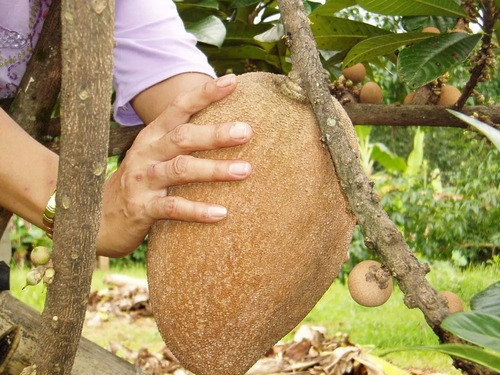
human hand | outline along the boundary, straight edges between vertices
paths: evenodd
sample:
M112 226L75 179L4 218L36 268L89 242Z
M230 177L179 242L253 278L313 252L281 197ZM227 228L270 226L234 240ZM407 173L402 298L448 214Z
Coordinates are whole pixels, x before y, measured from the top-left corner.
M168 196L168 190L170 186L195 182L224 181L243 180L251 174L251 165L245 161L199 159L187 154L192 152L239 145L247 142L252 137L252 130L249 125L242 123L229 123L199 126L188 123L190 116L234 91L236 84L235 76L230 75L206 83L192 90L181 94L150 124L140 132L117 171L109 177L104 186L102 217L98 240L98 254L114 257L124 256L133 251L141 243L151 227L157 220L166 219L212 223L223 219L227 213L224 207L208 202L193 202L177 196Z

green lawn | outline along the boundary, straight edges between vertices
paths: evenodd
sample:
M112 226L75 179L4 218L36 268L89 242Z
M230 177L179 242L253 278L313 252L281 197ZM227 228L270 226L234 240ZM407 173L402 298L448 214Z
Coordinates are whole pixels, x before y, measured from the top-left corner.
M348 333L352 342L373 349L374 355L386 349L420 345L433 345L438 343L436 337L426 323L421 312L417 309L410 310L404 305L401 291L396 287L389 301L381 307L369 308L358 305L351 299L346 286L337 280L305 319L302 324L320 325L327 328L329 335L339 332ZM471 297L494 282L500 280L500 269L496 266L475 267L465 270L459 270L446 263L435 263L427 278L437 290L449 290L459 294L468 310ZM432 368L446 374L460 374L452 368L450 357L433 352L409 351L394 353L386 357L400 367ZM138 327L136 334L133 327L128 328L129 336L125 337L118 327L121 321L111 320L109 329L121 334L113 338L134 349L149 345L151 349L158 347L161 340L153 323ZM12 275L12 294L39 310L42 309L45 292L42 286L21 289L24 284L23 278L28 270L13 270ZM105 332L100 329L83 331L87 337L103 346L107 346L109 330ZM145 278L145 269L139 268L118 270L114 269L109 272L118 272L134 277ZM96 270L91 288L98 289L105 287L103 280L106 274ZM145 346L144 337L149 337Z

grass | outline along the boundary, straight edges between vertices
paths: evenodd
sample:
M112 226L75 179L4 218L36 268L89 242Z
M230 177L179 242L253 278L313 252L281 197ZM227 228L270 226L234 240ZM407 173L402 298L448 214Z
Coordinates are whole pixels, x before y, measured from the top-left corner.
M397 286L388 302L380 307L369 308L358 305L352 300L346 286L337 279L316 306L301 324L321 325L327 329L330 336L338 332L348 333L352 342L372 349L375 355L387 349L420 345L433 345L438 344L437 338L426 323L422 313L417 309L410 310L403 304L403 295ZM438 262L433 265L427 279L438 290L451 290L461 297L468 311L471 297L500 279L500 270L498 266L482 266L459 270L444 262ZM161 338L152 319L129 324L118 318L111 317L106 324L98 328L84 327L84 336L102 346L106 347L112 340L135 351L146 346L153 353L162 347ZM448 356L433 352L404 351L390 354L386 357L399 367L430 368L448 374L460 374L451 365L451 360ZM43 286L29 287L22 290L23 279L28 270L13 270L11 278L12 294L41 312L45 294ZM145 269L140 267L119 270L113 269L109 272L117 272L139 278L145 278ZM101 271L95 271L91 289L98 290L106 287L103 280L107 274ZM292 338L292 332L284 339Z

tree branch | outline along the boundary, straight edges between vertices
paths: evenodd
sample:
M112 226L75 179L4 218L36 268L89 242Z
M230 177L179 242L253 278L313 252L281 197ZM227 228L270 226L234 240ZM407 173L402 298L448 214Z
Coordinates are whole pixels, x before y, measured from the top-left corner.
M343 127L339 125L339 117L336 112L333 99L330 95L308 19L301 0L278 0L285 29L285 35L291 54L293 69L298 75L315 112L323 137L326 142L342 187L349 201L350 207L357 219L365 238L366 245L371 249L375 249L380 259L398 281L399 285L405 296L405 304L410 308L418 307L424 313L426 320L442 342L457 342L457 338L440 328L441 321L450 313L446 304L424 277L429 270L429 266L420 264L407 245L403 236L379 204L379 199L366 176L362 171L354 150L349 145Z
M103 185L106 173L110 104L112 81L112 61L114 18L114 0L91 1L63 0L61 9L62 37L61 53L62 57L62 82L61 101L62 125L61 136L63 140L60 156L56 203L56 212L52 258L55 270L55 277L48 289L35 358L38 375L70 374L81 335L95 259Z
M492 41L492 35L494 31L495 24L500 15L500 12L495 13L495 4L494 0L485 0L483 7L484 14L482 27L484 34L481 40L481 47L471 61L475 63L474 67L470 71L471 75L463 90L462 94L456 103L456 107L461 110L467 100L472 94L478 83L490 80L490 69L495 67L495 55L493 51L497 48Z

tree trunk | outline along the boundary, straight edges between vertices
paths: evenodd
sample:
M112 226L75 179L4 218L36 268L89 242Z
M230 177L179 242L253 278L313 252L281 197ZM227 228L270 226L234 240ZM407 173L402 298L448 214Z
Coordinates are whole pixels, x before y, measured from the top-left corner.
M278 2L282 16L287 44L290 49L293 69L298 75L301 85L304 89L314 109L323 137L331 156L342 187L349 201L350 207L356 217L368 247L375 250L382 262L396 279L405 296L405 304L410 308L418 307L423 312L427 322L442 342L459 342L458 338L441 329L440 324L449 313L447 305L424 277L429 270L429 266L420 264L407 245L403 236L379 204L379 199L368 179L364 174L353 150L349 145L343 127L338 125L339 121L323 70L307 16L301 0L279 0ZM472 365L476 374L485 373L490 371L479 366Z
M107 151L112 80L112 59L114 19L114 0L79 1L64 0L61 7L62 35L61 53L62 59L61 126L61 147L56 202L56 213L52 259L54 263L55 275L53 283L49 285L35 357L38 375L70 374L81 334L95 261L95 255L100 217L100 206L107 162Z
M7 331L11 327L17 325L21 326L22 337L18 347L14 352L13 356L1 373L5 375L18 375L23 369L31 364L37 344L37 337L36 333L40 331L41 327L41 317L38 312L20 301L7 292L0 292L0 333ZM137 367L84 338L80 338L75 359L72 374L77 375L106 375L110 374L131 375L140 375L145 373Z

